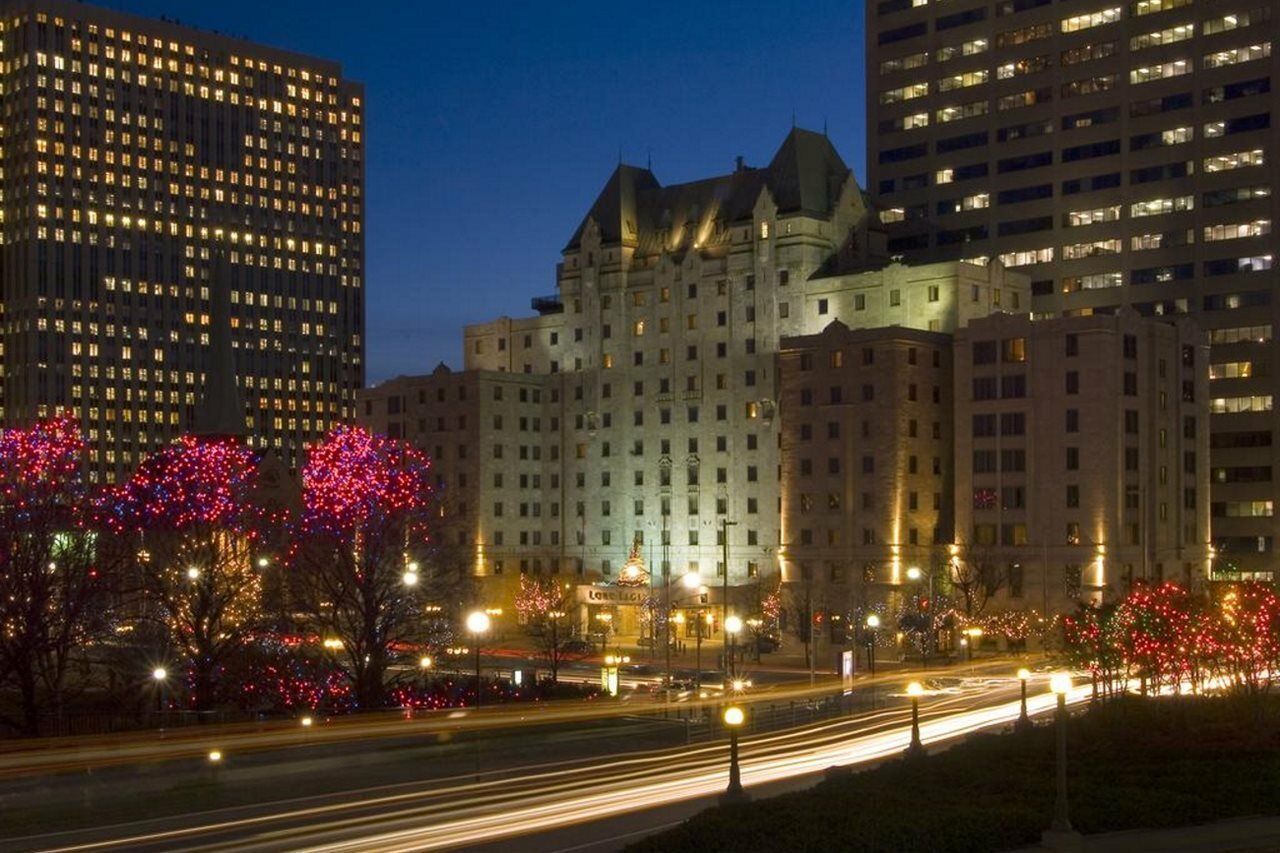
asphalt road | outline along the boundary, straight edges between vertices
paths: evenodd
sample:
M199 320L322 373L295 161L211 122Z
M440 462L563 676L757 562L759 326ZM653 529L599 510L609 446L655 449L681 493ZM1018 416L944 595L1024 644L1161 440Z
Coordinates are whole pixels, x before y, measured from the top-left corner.
M727 741L721 737L703 744L632 752L621 742L612 756L556 761L478 780L469 775L413 784L348 791L341 795L290 800L212 812L197 812L174 819L4 840L6 850L110 851L123 850L351 851L508 850L517 836L520 851L579 851L616 849L634 837L680 820L714 800L727 782ZM762 791L808 783L831 766L874 762L900 754L910 739L910 706L902 696L889 697L882 707L849 716L781 730L743 734L742 779L749 790ZM921 700L921 735L926 743L939 744L978 730L1012 722L1019 715L1018 684L1014 679L963 678L952 672ZM1051 709L1054 698L1040 685L1029 700L1032 714ZM1070 696L1073 702L1087 698L1088 688L1079 688Z

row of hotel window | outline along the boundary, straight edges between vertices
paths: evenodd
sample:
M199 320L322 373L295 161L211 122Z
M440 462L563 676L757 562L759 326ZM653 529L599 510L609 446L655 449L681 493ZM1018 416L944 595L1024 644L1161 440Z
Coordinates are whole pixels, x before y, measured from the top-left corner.
M1112 105L1066 115L1056 122L1050 117L999 127L996 132L997 141L1003 142L1052 134L1056 126L1068 131L1114 123L1121 118L1120 106ZM1203 89L1200 97L1203 105L1224 103L1271 92L1270 77L1262 77ZM1129 118L1137 118L1174 112L1192 107L1195 101L1190 91L1147 99L1130 101L1128 107ZM944 105L934 111L934 120L939 124L988 115L990 99L980 99L967 103ZM1053 101L1053 88L1043 87L1002 97L996 101L999 112ZM927 110L884 119L879 126L881 133L915 129L928 126L931 114ZM1206 123L1204 133L1208 139L1256 129L1250 123L1263 121L1251 116L1241 116L1236 124L1234 119ZM1180 144L1179 138L1189 135L1180 128L1167 137L1163 130L1158 138L1153 132L1137 139L1138 150ZM1111 90L1115 86L1104 77L1081 81L1065 97ZM928 95L926 83L891 91L887 103L905 102ZM948 138L939 153L977 146L968 135ZM904 154L895 154L878 162L889 163L911 158Z
M1202 126L1203 138L1213 139L1269 129L1272 125L1269 111L1205 122ZM1194 141L1197 129L1189 124L1129 136L1128 151L1144 151L1181 145ZM1117 155L1122 152L1121 138L1061 148L1061 162L1072 162ZM1052 135L1056 123L1051 118L1001 127L995 133L995 141L1002 142ZM983 130L937 139L934 144L936 155L943 155L967 149L988 147L991 141L990 131ZM909 145L881 150L877 160L881 165L903 162L927 156L929 152L927 141ZM1062 119L1063 129L1109 124L1119 120L1119 107L1110 107L1086 113L1090 124L1069 126L1068 122L1078 117L1069 116ZM882 134L902 129L908 124L913 128L927 126L928 113L919 113L885 120L881 124ZM1023 163L1030 162L1037 166L1051 164L1039 162L1046 154L1029 155L1037 160L1025 161L1016 157L998 160L998 171L1002 173L1034 168Z
M1242 186L1206 191L1201 194L1201 205L1206 209L1270 198L1271 186L1263 184L1250 184ZM1195 194L1173 197L1159 197L1131 203L1128 207L1128 216L1134 219L1195 210ZM1066 229L1123 220L1125 206L1120 204L1067 211L1061 215L1060 224ZM938 216L989 208L992 195L986 191L962 197L936 202L935 211ZM997 193L997 203L1012 204L1053 197L1052 184L1041 184ZM882 221L888 223L929 219L928 204L920 204L885 209L881 214ZM1032 220L1045 229L1054 227L1053 217L1044 216Z
M1270 21L1271 9L1265 6L1246 11L1233 12L1206 20L1201 25L1201 34L1208 36L1261 24ZM1127 45L1130 52L1177 43L1195 37L1195 24L1188 22L1131 36ZM1061 51L1059 58L1064 67L1116 55L1119 51L1119 40L1114 39L1087 43ZM1056 31L1051 22L1045 22L1028 26L1001 31L995 36L994 43L997 48L1011 47L1052 38ZM981 55L991 48L992 40L980 37L955 44L940 47L933 55L934 62L941 64L963 57ZM879 74L884 75L928 66L930 51L920 51L883 60L879 66ZM1049 61L1049 54L1002 64L997 70L997 78L1004 79L1034 70L1042 70L1038 66ZM1228 61L1232 53L1225 51L1206 55L1206 59L1211 63Z
M1056 27L1063 33L1071 33L1119 22L1123 16L1123 7L1115 6L1059 19ZM981 22L987 19L988 10L984 5L933 18L934 32L940 32ZM1136 0L1128 5L1130 17L1138 17L1191 5L1192 0ZM878 44L885 45L921 36L928 32L928 21L922 21L882 31L878 35ZM994 7L995 17L1003 17L1050 5L1053 0L999 0ZM930 0L879 0L876 13L881 16L928 6ZM1235 26L1223 21L1218 25L1226 30ZM1040 25L1053 28L1053 22Z
M987 177L991 172L990 163L982 161L962 166L945 166L932 172L901 178L901 191L928 188L931 176L934 187ZM1196 173L1197 160L1179 160L1129 169L1129 184L1136 185L1188 177ZM1199 163L1204 172L1209 174L1266 165L1266 156L1262 149L1243 150L1204 157ZM1074 178L1062 182L1062 195L1069 195L1121 186L1122 173L1117 171L1084 178ZM997 160L996 173L1005 174L1050 166L1055 161L1051 150ZM1042 188L1050 185L1041 184L1035 187L1012 189L996 199L1007 203L1051 197L1051 191ZM892 185L895 179L885 179ZM890 186L889 192L896 191ZM989 206L989 193L986 197Z
M977 69L929 81L922 81L882 91L879 95L880 105L888 105L927 96L932 91L940 94L986 84L994 78L988 69ZM1177 59L1166 62L1130 68L1127 81L1134 86L1193 73L1195 66L1191 59ZM1200 66L1206 70L1264 59L1271 55L1270 41L1204 55ZM1062 99L1097 94L1115 89L1123 79L1119 71L1076 80L1060 84L1059 91ZM1050 57L1046 55L1001 65L996 70L994 79L1006 79L1030 73L1048 71L1051 67ZM997 109L1009 109L1026 105L1027 93L1015 93L997 98ZM1037 95L1033 102L1038 103L1044 100Z

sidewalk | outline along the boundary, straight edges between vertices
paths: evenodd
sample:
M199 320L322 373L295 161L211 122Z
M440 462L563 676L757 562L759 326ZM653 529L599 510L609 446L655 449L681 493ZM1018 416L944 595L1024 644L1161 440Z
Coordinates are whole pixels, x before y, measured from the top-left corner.
M1144 853L1148 851L1166 853L1255 853L1280 850L1280 817L1259 817L1230 820L1204 825L1156 830L1134 830L1099 834L1080 837L1081 845L1075 849L1083 853ZM1053 849L1063 850L1068 848L1036 846L1020 849L1009 853L1040 853Z

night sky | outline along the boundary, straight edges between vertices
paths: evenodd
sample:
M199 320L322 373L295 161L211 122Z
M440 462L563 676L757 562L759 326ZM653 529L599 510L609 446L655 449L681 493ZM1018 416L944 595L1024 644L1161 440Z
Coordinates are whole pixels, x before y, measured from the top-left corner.
M561 249L622 156L642 166L650 156L659 181L672 183L729 172L739 153L752 165L765 165L793 122L819 131L826 121L831 137L862 181L864 174L863 4L857 0L660 0L631 4L552 0L548 2L400 2L326 3L321 0L218 0L116 0L105 5L151 17L168 16L188 24L342 62L346 75L367 85L368 381L372 384L399 374L428 372L439 360L460 367L462 325L504 315L527 315L530 296L555 292L554 267Z

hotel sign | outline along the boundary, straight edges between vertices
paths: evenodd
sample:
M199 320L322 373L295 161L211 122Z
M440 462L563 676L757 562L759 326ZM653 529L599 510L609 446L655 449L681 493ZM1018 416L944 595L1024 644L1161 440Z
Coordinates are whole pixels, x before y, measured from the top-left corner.
M649 594L648 587L608 587L589 585L578 585L576 597L580 603L599 605L611 605L640 606L644 604Z

